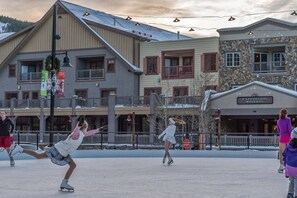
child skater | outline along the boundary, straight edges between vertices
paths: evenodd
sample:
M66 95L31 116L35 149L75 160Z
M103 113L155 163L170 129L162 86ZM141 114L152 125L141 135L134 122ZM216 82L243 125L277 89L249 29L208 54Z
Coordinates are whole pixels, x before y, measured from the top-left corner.
M289 177L289 185L287 198L297 198L297 128L294 128L291 134L291 139L285 150L282 155L283 155L283 160L285 168L285 175L288 179Z
M168 157L168 161L167 164L170 165L173 163L173 160L171 156L170 155L169 151L171 144L176 144L176 141L174 135L176 131L175 120L174 122L173 118L169 118L169 124L167 128L158 136L158 139L162 139L160 138L164 135L163 139L164 143L165 152L162 163L164 164L166 160L166 157Z
M12 156L13 156L18 153L25 153L34 157L38 159L46 158L49 157L54 164L58 165L63 166L67 164L69 165L69 168L66 173L64 178L61 183L60 188L61 190L65 189L69 191L74 191L74 188L68 184L68 181L73 171L76 167L75 163L72 159L70 155L72 153L79 147L82 142L84 137L90 136L100 132L100 129L98 129L87 131L88 127L88 123L83 119L82 121L78 122L75 128L71 134L63 141L57 142L53 147L49 147L47 150L42 153L38 153L34 151L26 149L23 149L21 146L17 145L12 152Z

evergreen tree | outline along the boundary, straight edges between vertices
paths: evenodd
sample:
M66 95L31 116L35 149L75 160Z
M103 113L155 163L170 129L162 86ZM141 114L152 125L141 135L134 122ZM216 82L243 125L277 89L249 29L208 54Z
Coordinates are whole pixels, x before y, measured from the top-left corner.
M2 27L2 32L17 32L33 24L33 23L25 21L18 20L14 18L9 17L1 15L0 16L0 22L3 23L7 24L6 26Z

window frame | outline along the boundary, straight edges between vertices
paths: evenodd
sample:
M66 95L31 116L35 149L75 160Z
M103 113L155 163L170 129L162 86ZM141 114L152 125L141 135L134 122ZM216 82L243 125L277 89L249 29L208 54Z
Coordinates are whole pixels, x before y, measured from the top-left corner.
M241 63L241 52L226 52L225 55L225 66L230 68L231 67L239 67ZM230 55L230 53L232 57L231 58L232 65L229 66L228 63L228 55ZM238 56L239 61L238 59L238 65L235 65L235 55L239 55Z
M107 64L106 73L115 73L116 71L116 59L114 58L109 58L111 59L107 59ZM113 69L111 70L109 70L109 69L111 65ZM110 61L113 61L113 63L110 63Z
M9 64L8 77L9 78L14 78L18 75L15 74L17 73L16 70L16 64Z

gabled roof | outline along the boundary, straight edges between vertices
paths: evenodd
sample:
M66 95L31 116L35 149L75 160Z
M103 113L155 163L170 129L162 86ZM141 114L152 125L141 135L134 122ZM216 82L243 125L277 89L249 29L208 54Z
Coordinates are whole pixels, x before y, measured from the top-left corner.
M241 27L227 28L218 29L217 32L221 32L236 31L241 31L246 30L258 25L263 24L270 22L276 23L281 25L283 26L287 26L292 28L293 27L297 27L297 23L293 23L277 19L273 18L266 18L264 19L263 19L254 23L250 24L246 26Z
M60 2L74 15L79 19L91 22L98 24L130 34L131 36L138 37L148 40L164 41L169 40L180 40L191 39L191 37L182 35L155 27L140 23L137 23L140 25L135 25L137 22L130 20L128 20L99 11L88 8L64 1ZM83 16L86 11L90 14L87 16Z
M255 82L252 82L234 89L223 92L218 93L211 95L211 100L214 100L225 96L228 95L235 93L239 91L247 88L250 87L257 85L257 86L266 88L270 90L274 91L291 96L296 97L297 97L297 92L286 88L280 87L276 85L271 85L261 82L257 81L253 81Z

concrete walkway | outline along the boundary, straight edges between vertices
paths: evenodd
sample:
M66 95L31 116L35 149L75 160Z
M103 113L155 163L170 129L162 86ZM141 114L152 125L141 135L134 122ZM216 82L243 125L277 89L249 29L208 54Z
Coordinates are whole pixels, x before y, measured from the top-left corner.
M51 197L104 198L168 198L279 198L286 197L287 192L288 180L281 174L277 174L278 162L276 158L277 152L272 151L173 151L174 163L171 167L161 163L162 150L152 150L148 151L138 150L123 151L119 150L95 150L74 152L73 157L77 165L77 167L69 183L76 188L74 193L60 192L59 187L61 181L68 167L62 167L52 164L49 159L36 160L24 154L16 155L16 166L11 169L6 152L0 152L0 172L1 178L0 193L0 197L7 198L30 198L37 197L47 198Z

